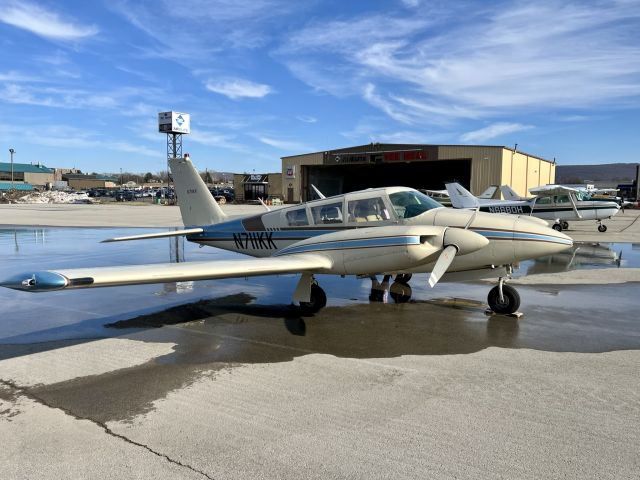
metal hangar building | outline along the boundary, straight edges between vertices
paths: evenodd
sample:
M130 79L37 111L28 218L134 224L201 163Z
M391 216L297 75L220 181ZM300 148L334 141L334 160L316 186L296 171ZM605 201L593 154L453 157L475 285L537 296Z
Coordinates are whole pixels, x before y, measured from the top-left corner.
M287 203L294 203L315 198L310 186L314 185L327 196L368 188L397 185L421 189L444 190L444 182L456 180L475 194L479 194L491 185L509 184L519 195L526 196L529 188L555 182L555 162L505 146L402 144L371 143L347 148L282 157L282 196Z

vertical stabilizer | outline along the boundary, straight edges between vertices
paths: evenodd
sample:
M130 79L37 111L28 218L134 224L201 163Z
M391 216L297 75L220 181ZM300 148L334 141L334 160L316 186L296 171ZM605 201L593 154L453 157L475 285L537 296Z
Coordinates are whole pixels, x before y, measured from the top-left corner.
M226 216L211 194L204 182L188 157L183 158L175 158L169 159L169 164L174 182L182 219L185 227L210 225L226 220Z
M454 208L477 208L479 205L478 199L474 196L467 190L458 183L446 183L445 185L448 193L450 197L451 203Z
M505 200L510 200L515 201L522 200L526 200L526 199L517 194L509 185L502 185L500 188L502 194Z

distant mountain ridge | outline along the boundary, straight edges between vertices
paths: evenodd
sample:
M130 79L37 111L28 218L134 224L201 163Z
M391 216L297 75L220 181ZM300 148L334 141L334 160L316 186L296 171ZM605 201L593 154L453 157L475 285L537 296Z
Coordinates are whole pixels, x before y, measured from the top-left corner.
M631 183L635 179L636 173L636 163L614 163L612 164L580 165L558 165L556 168L556 183L561 184L592 183L602 186L601 184L616 185L620 183Z

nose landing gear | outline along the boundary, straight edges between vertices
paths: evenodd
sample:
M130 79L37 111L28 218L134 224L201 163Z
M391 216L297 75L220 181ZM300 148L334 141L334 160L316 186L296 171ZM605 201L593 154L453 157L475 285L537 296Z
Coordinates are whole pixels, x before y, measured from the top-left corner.
M498 286L491 289L488 295L488 303L491 310L496 313L508 315L516 312L520 305L520 297L516 289L510 286L505 284L505 278L500 276ZM512 268L510 265L507 270L509 278L511 276Z

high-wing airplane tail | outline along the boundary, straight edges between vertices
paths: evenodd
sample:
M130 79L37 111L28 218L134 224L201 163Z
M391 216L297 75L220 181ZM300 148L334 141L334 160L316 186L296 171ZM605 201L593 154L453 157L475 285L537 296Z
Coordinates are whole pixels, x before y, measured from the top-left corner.
M506 200L518 201L521 200L526 200L526 199L517 194L509 185L503 185L499 187L504 198Z
M498 186L494 185L490 185L485 191L478 196L478 198L483 199L493 199L498 189Z
M183 222L186 227L209 225L224 221L227 217L222 210L213 197L191 161L187 156L183 158L173 158L169 160L170 169L174 182L179 205Z
M445 185L450 197L451 203L454 208L477 208L479 205L478 199L467 190L458 183L446 183Z

